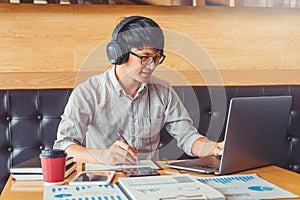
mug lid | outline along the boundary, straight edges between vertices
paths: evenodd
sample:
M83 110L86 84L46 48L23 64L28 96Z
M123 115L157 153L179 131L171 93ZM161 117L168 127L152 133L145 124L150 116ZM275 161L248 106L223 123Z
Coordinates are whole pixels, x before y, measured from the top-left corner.
M40 153L40 157L47 158L56 158L63 157L67 156L64 150L56 149L48 149L46 150L42 150L41 155Z

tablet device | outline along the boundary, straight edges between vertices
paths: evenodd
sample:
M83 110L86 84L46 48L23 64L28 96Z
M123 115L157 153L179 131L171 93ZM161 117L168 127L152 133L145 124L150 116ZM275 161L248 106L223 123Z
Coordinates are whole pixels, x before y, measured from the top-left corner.
M73 178L69 183L71 185L105 185L110 184L110 183L113 178L115 174L115 171L82 171Z
M127 177L131 177L148 176L158 176L160 175L156 170L149 167L140 167L138 168L126 168L122 169L122 171Z

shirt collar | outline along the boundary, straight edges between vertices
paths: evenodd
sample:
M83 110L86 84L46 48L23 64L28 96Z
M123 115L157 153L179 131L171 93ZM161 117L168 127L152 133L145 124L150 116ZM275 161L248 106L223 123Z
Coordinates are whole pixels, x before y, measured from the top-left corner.
M122 87L117 79L115 72L116 68L116 66L114 66L111 68L110 69L108 74L113 86L118 93L122 92L120 91L123 90Z
M112 84L116 91L120 96L121 93L125 94L125 92L117 79L115 72L116 68L116 66L113 66L109 71L108 75L111 80ZM141 84L137 92L137 94L141 92L147 85L147 83L141 83Z

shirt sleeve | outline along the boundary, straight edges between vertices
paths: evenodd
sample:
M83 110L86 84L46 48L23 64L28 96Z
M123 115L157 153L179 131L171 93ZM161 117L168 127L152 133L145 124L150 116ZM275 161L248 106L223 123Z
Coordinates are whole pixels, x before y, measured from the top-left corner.
M57 139L54 143L54 149L61 149L65 150L68 146L72 144L76 144L83 145L86 133L89 125L93 117L93 108L94 110L93 102L93 98L91 94L88 84L81 84L73 90L66 106L59 125L57 133Z
M165 114L166 121L165 122L165 128L168 132L171 135L177 140L177 144L179 148L183 149L184 152L190 156L193 156L192 151L192 147L195 141L200 138L204 136L199 133L195 127L194 128L193 122L183 104L179 98L177 94L171 86L170 87L168 101L168 102Z

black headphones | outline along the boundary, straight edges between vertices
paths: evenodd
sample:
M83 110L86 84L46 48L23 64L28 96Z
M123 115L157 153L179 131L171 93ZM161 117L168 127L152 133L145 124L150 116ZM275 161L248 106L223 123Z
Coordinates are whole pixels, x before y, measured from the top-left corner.
M119 65L124 63L127 62L129 55L129 51L126 46L125 46L117 41L118 35L121 30L126 26L131 23L138 21L142 19L145 19L145 17L139 16L130 16L121 21L115 28L112 34L112 40L106 47L106 51L109 62L115 65Z

